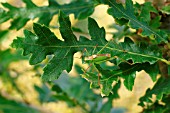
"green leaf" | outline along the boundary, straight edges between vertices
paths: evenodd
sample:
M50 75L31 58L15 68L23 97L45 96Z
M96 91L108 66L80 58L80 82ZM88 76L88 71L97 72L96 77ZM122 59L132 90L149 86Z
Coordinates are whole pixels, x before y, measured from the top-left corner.
M42 103L47 102L56 101L56 100L52 94L52 91L48 88L46 84L43 84L42 87L40 87L36 85L34 85L34 89L38 92L39 96L39 101Z
M166 95L170 94L170 85L169 78L165 79L164 78L160 78L152 89L148 89L146 92L146 93L142 98L141 96L139 105L144 106L144 102L152 103L153 102L149 99L151 99L153 94L157 95L156 96L156 100L161 100L164 94L168 94Z
M130 65L126 63L123 63L119 65L120 69L114 70L106 70L102 69L99 65L96 65L96 67L100 73L101 74L100 81L101 90L101 94L104 95L108 96L112 91L113 87L112 86L113 81L117 81L119 78L120 77L124 79L124 84L125 86L128 90L132 90L134 83L134 81L136 76L136 72L138 71L145 70L151 77L154 82L156 79L157 74L159 73L158 66L155 64L151 65L148 63L140 64ZM82 74L82 78L83 77L88 80L91 84L91 88L97 88L95 87L99 86L98 79L98 75L95 73L89 72L85 72L87 73Z
M160 27L161 23L160 24L161 16L157 16L156 15L160 15L158 14L158 10L154 9L156 8L150 3L152 2L145 2L145 3L141 5L137 3L135 5L134 3L135 10L135 14L138 19L138 20L143 21L149 25L152 29L158 29ZM154 17L150 15L154 15L156 16L157 17L152 18Z
M124 64L120 65L120 69L123 70L123 76L120 77L124 78L124 85L125 85L127 89L132 90L134 85L134 82L136 77L136 73L138 70L138 72L142 70L145 70L146 73L148 73L153 81L156 81L156 78L159 72L158 70L158 66L156 64L150 65L149 66L146 62L145 64L137 64L133 66L130 66L130 71L128 70L129 68L128 68L129 66Z
M169 14L170 14L170 5L162 7L161 11L164 13Z
M148 62L151 64L153 64L159 60L160 60L168 64L170 64L170 62L165 59L163 59L161 54L158 47L157 49L156 46L152 45L154 46L149 46L145 44L142 44L138 45L134 43L128 38L126 37L124 42L122 42L118 44L113 41L110 42L108 46L107 48L106 46L106 51L109 51L107 52L112 54L110 55L114 58L116 58L116 62L118 62L115 64L119 65L122 62L130 60L132 60L132 63L131 64L139 63L143 63Z
M0 97L0 112L5 113L40 113L40 111L38 111L38 110L27 105L23 103L14 101L12 100L8 100L1 96Z
M110 113L111 112L112 104L112 98L108 98L108 101L105 103L104 104L101 109L100 109L98 113Z
M170 97L167 95L163 95L163 97L161 101L162 102L165 104L161 104L160 101L157 100L152 104L147 105L147 109L146 107L143 111L143 113L169 113L170 109L170 102L169 104L170 100Z
M98 104L103 98L99 95L94 93L93 90L89 89L89 83L81 77L79 76L75 77L71 77L66 73L63 72L59 78L58 80L54 81L55 86L56 86L62 90L62 92L58 92L57 93L58 89L53 91L57 91L56 96L57 100L59 95L60 95L64 97L63 100L65 101L69 104L73 104L82 107L86 112L95 111L100 107L101 103L99 106ZM89 107L88 109L84 106L88 105Z
M71 24L68 17L61 12L59 18L60 28L59 28L64 41L59 40L47 27L36 24L35 23L33 27L35 34L31 32L26 30L24 31L25 37L25 38L18 38L14 40L12 46L16 48L23 48L24 50L23 55L27 55L31 53L32 54L30 58L30 64L34 65L41 62L45 59L47 55L53 55L53 57L47 65L45 66L43 76L42 74L42 79L45 81L57 79L59 77L63 70L70 71L72 67L74 53L78 51L83 51L85 47L89 53L94 54L98 54L99 50L101 54L105 54L110 53L111 55L111 59L115 59L115 56L117 56L117 65L126 60L132 60L134 64L137 63L143 63L148 62L151 64L153 64L159 60L160 60L166 63L170 63L169 62L162 58L160 53L159 50L149 46L141 45L140 47L132 42L131 40L126 38L124 43L116 44L112 41L107 42L105 39L105 32L104 28L100 28L97 24L94 19L90 18L88 20L88 24L89 32L91 36L91 40L88 39L84 37L80 37L80 40L78 41L73 33L71 28ZM93 52L95 46L97 48L96 49L94 53Z
M6 38L6 35L10 32L8 30L4 30L2 31L1 29L0 34L0 45L2 41L2 40Z
M58 14L59 10L63 11L64 13L68 15L72 13L75 15L75 18L82 19L86 18L91 15L94 11L94 7L99 4L95 3L97 2L89 1L81 1L77 2L77 1L69 3L69 4L60 5L55 1L57 0L48 0L49 4L48 6L44 6L40 7L36 6L31 0L22 0L26 5L26 7L22 7L18 8L13 6L8 3L2 3L3 6L9 10L10 11L6 11L2 9L0 9L0 23L2 23L10 19L13 19L11 23L10 29L14 29L16 28L18 30L24 26L29 20L32 20L38 17L39 18L38 23L44 24L48 26L51 20L54 15Z
M89 89L89 83L80 77L69 77L68 74L62 73L62 74L59 79L55 81L55 85L58 85L61 89L64 92L71 98L73 98L79 102L79 103L83 103L88 101L85 99L89 99L90 102L90 99L95 98L95 96L97 97L98 95L93 93L91 89ZM83 87L82 85L83 83ZM80 82L77 82L78 81Z
M143 113L168 113L169 111L169 109L164 108L167 107L158 103L160 102L155 102L154 105L150 106L150 108L146 109L143 110Z
M112 28L116 30L117 31L113 33L113 37L115 41L115 42L119 42L120 38L121 40L122 38L133 34L135 32L130 31L130 29L126 26L120 26L116 24L111 24L113 25L109 26L109 28Z
M155 7L152 6L151 2L145 2L142 6L140 10L140 15L137 17L138 19L139 20L149 24L150 20L151 20L151 16L150 13L153 12L157 14L158 14L158 12L155 8Z
M68 72L71 70L73 61L73 56L75 52L79 51L83 51L84 48L87 48L89 51L94 49L94 48L97 44L101 46L100 48L104 46L103 44L107 42L104 37L92 37L92 40L83 37L78 41L73 33L71 28L71 24L69 20L69 17L65 15L61 12L59 17L60 29L59 27L62 36L64 40L64 42L58 39L55 36L47 27L39 25L40 24L34 24L33 28L35 32L35 35L31 32L26 30L24 31L25 37L25 38L18 38L14 40L12 46L16 48L23 48L24 50L23 55L27 55L31 53L32 53L30 60L30 64L34 65L43 61L46 57L46 55L53 55L53 57L44 69L44 74L42 75L42 79L46 81L50 80L50 81L55 79L59 77L63 70L67 70ZM93 19L89 18L89 25L94 27L100 31L101 31L102 36L106 35L105 34L105 30L103 28L99 28L97 24ZM99 39L101 40L96 41ZM93 38L98 38L96 39Z
M126 4L125 7L121 4L116 3L116 1L114 0L107 0L110 7L108 10L108 13L114 17L116 19L121 19L123 18L129 20L128 24L129 26L130 27L134 29L142 29L142 31L141 35L144 36L148 36L152 38L151 36L154 35L154 40L158 43L163 42L161 41L166 42L167 42L167 40L168 36L161 31L159 30L154 30L145 22L141 19L139 21L135 15L134 16L134 11L133 4L131 0L126 0ZM141 14L141 16L142 18L143 14ZM149 18L148 15L147 18Z
M160 23L161 17L162 16L159 16L155 17L155 18L151 20L150 25L153 29L158 29L161 25L161 21Z
M10 49L6 49L8 50L0 51L0 66L2 66L4 68L8 68L9 64L13 62L21 60L25 60L29 58L27 57L21 56L21 51L18 51L18 50L14 52L13 53Z

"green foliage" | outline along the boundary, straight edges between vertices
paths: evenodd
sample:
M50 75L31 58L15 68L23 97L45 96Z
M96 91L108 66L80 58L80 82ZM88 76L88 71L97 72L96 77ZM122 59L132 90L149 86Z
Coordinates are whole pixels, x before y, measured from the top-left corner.
M141 13L138 18L135 16L134 11L133 4L131 0L126 0L126 5L124 8L122 4L117 4L115 0L108 0L110 8L108 9L108 13L114 17L115 19L119 19L119 20L123 18L124 19L128 20L129 22L128 21L128 26L134 29L142 29L142 31L141 35L144 36L148 36L153 38L152 34L153 36L154 34L154 39L152 39L158 43L163 42L161 41L166 42L167 42L167 40L168 36L163 33L165 32L158 30L156 30L156 31L151 28L146 22L148 22L150 17L148 12L149 11L153 11L151 10L155 11L155 9L154 9L148 5L146 5L150 7L149 8L147 7L148 8L143 8L141 12ZM145 11L148 10L147 12ZM139 21L138 19L139 17Z
M73 56L75 52L83 50L86 47L91 49L92 48L96 45L103 45L103 43L107 43L106 42L104 38L98 41L97 42L94 38L94 42L84 38L79 41L77 41L76 37L73 33L71 29L71 24L68 17L66 16L62 13L61 12L59 17L60 23L60 29L59 27L62 36L65 41L64 42L58 39L57 38L47 27L39 25L40 24L34 24L34 28L33 28L36 34L35 36L32 32L25 30L24 33L26 38L19 38L13 41L12 47L21 48L25 49L23 55L27 55L31 53L32 53L32 55L30 59L30 64L36 64L40 62L45 59L46 55L50 55L53 54L54 56L47 65L44 69L44 73L42 76L43 80L47 81L50 80L54 80L59 77L62 71L66 69L68 72L72 69ZM102 32L105 34L105 31ZM96 38L100 38L98 37L93 37ZM27 47L30 46L30 48ZM88 45L89 47L86 46Z
M0 104L0 112L7 113L24 113L22 112L27 113L41 113L39 111L34 108L31 107L22 103L13 101L11 100L9 100L1 96L0 97L0 101L1 99Z
M169 102L170 100L169 96L164 95L162 99L162 102L167 104L164 104L164 105L159 102L160 101L155 101L154 103L143 110L144 113L168 113L170 110L170 106Z
M170 5L166 6L164 6L161 10L163 13L170 14Z
M14 71L10 69L8 69L9 65L13 62L24 60L28 60L28 57L21 56L21 51L16 51L13 53L10 49L6 49L8 50L0 51L0 78L3 82L12 84L13 88L20 93L22 93L16 84L15 81L20 73L17 72L17 69L16 71L17 75L16 77L12 77L10 71Z
M47 27L39 25L40 24L34 24L33 28L36 34L37 35L35 35L29 31L25 30L25 38L19 38L15 40L14 41L12 45L14 47L19 48L23 48L24 50L24 55L28 55L28 54L32 53L32 55L30 59L30 64L35 64L40 62L45 59L46 55L54 55L53 57L44 69L44 74L42 75L42 79L46 81L49 80L54 80L59 77L62 72L65 68L68 72L70 71L72 67L73 57L74 53L78 51L83 51L84 47L88 51L92 51L96 44L97 46L96 48L97 54L104 54L109 53L111 54L111 58L107 59L111 61L116 59L115 64L120 66L120 68L123 66L119 65L121 62L125 62L125 60L131 60L132 63L131 63L134 67L131 69L134 69L135 65L132 64L150 62L148 63L153 64L159 60L160 60L168 64L170 63L162 57L161 53L154 47L141 44L140 47L127 38L125 38L125 41L119 44L114 43L114 41L111 41L107 42L104 37L105 37L105 32L104 28L99 28L96 22L91 18L88 19L88 27L90 35L92 40L89 40L81 36L79 41L77 41L77 40L71 29L71 24L68 17L66 16L61 12L59 18L60 28L59 28L64 41L59 40ZM103 75L106 82L103 82L102 93L107 96L112 88L111 86L114 79L115 80L114 72L106 75ZM125 83L128 89L132 90L133 85L135 77L135 73L137 70L135 69L132 75L127 77L122 77L125 79ZM93 78L91 79L94 79L90 81L96 83L97 76L93 75L87 75ZM126 68L123 70L132 70ZM100 73L103 70L99 70ZM121 69L117 70L119 72L120 70ZM30 48L27 47L30 46ZM98 40L95 39L100 39Z
M69 14L73 13L75 14L75 18L82 19L83 19L89 16L93 13L94 9L95 6L97 5L96 2L91 1L87 2L82 0L78 2L73 2L69 4L60 5L54 0L48 0L48 6L39 7L34 4L31 0L22 0L26 5L26 7L24 7L18 8L13 6L8 3L2 3L3 6L9 10L10 11L5 11L4 9L0 9L0 23L6 22L7 20L12 19L11 25L9 29L13 29L15 28L18 30L24 26L29 20L32 20L38 17L39 18L38 23L49 25L50 21L51 21L53 16L57 14L58 14L59 10L63 11L64 13L69 15Z
M157 113L162 112L166 113L170 110L168 102L170 93L169 73L170 57L169 53L170 49L169 40L169 6L165 6L160 9L154 7L151 2L146 2L143 4L133 4L132 0L126 0L125 4L116 2L116 0L75 0L67 4L61 5L54 0L48 0L48 6L37 7L31 0L22 0L27 6L18 8L13 6L8 3L2 3L3 6L9 10L0 9L0 23L3 23L10 19L13 19L9 29L20 29L31 19L39 18L38 23L33 23L33 31L24 30L24 37L19 37L13 40L12 47L18 49L22 49L24 57L30 55L29 63L34 66L41 67L39 64L46 60L49 62L44 63L43 73L41 77L44 82L43 86L34 86L35 90L39 93L39 100L42 104L44 103L60 101L65 101L70 107L79 106L86 112L95 113L108 113L112 111L112 100L119 98L118 90L120 89L122 79L124 86L132 92L137 72L144 70L148 74L155 83L153 88L147 90L145 95L140 98L140 105L144 108L142 112L150 112ZM98 23L92 17L88 17L93 13L95 6L100 5L101 3L109 6L107 13L113 17L118 25L113 24L109 27L119 30L113 34L113 39L109 40L106 40L106 36L107 32L104 27L99 27ZM11 76L7 71L2 71L7 68L12 61L16 61L28 58L19 56L20 53L12 54L9 49L5 51L0 51L0 74L4 76ZM82 36L78 37L73 32L88 34L87 33L73 26L70 21L69 16L72 12L77 19L84 19L88 18L88 31L89 37ZM82 76L74 77L69 77L64 71L70 72L73 66L74 54L81 51L82 57L81 55L82 64L84 63L89 65L89 67L80 69L79 65L75 65L76 71ZM63 39L59 39L49 28L49 24L54 15L58 15L59 28L58 28ZM9 30L4 30L0 32L0 41L5 37ZM100 89L100 92L103 98L99 94L94 94L93 89ZM13 104L18 107L21 104L10 101ZM4 97L0 97L4 102L8 101ZM156 100L151 99L153 95L156 95ZM165 105L160 105L160 101L164 102ZM17 87L11 77L11 82ZM103 99L108 99L103 104ZM27 105L22 108L27 110ZM130 30L134 28L134 32ZM161 74L158 79L158 74Z
M148 89L146 92L145 96L140 99L141 103L139 104L143 106L144 105L143 102L148 102L148 103L153 101L149 100L151 99L153 94L157 95L156 96L156 99L159 100L161 100L164 94L169 94L170 92L170 90L169 85L170 87L169 79L164 79L160 78L152 89Z

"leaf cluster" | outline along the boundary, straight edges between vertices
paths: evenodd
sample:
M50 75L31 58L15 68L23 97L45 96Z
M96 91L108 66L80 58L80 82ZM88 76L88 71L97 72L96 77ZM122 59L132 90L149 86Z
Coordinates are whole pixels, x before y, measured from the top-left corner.
M23 55L25 56L30 55L29 63L32 65L36 65L46 59L51 54L51 58L47 64L46 63L43 69L43 74L41 77L43 81L51 81L54 85L52 89L58 93L55 96L51 94L49 89L44 85L45 89L35 86L35 88L40 94L40 101L43 102L50 101L63 100L68 102L68 104L72 106L77 104L83 106L89 103L85 100L92 99L96 99L96 95L90 90L87 82L79 78L66 78L62 80L62 74L65 69L69 73L73 66L74 53L82 52L82 63L89 64L89 67L78 73L90 83L90 88L96 89L100 89L102 96L108 97L109 99L99 111L95 110L90 112L103 112L107 111L104 106L107 106L109 113L112 107L112 99L118 98L120 96L116 93L120 87L121 81L123 78L123 83L128 90L133 90L134 83L136 76L136 72L143 70L149 75L155 84L153 88L147 90L145 95L141 97L139 105L144 107L146 102L148 104L147 109L144 109L144 112L151 111L155 112L156 106L162 111L162 107L167 107L166 112L169 110L167 101L163 99L169 98L170 91L169 82L170 67L169 54L170 47L169 44L170 28L167 24L165 27L162 23L166 24L169 17L169 6L166 6L161 9L155 8L149 1L141 5L137 3L133 4L132 0L128 0L124 3L119 3L114 0L87 0L89 1L79 0L62 5L58 4L55 0L48 0L49 5L40 7L36 6L31 0L23 0L27 7L17 8L7 3L2 4L4 7L10 9L7 11L0 9L0 23L2 23L12 18L13 18L10 29L14 28L19 29L21 28L31 19L39 18L38 23L33 23L33 31L24 30L24 37L19 37L13 40L12 47L17 49L19 48L23 49ZM94 18L88 17L93 13L95 6L102 4L109 6L107 13L114 18L117 25L117 29L122 29L114 34L112 40L106 40L106 33L104 27L100 27ZM88 31L90 39L83 36L77 37L74 33L69 17L72 12L78 20L88 18ZM61 40L49 29L49 23L54 15L58 15L59 26L59 30L63 40ZM156 102L152 101L152 95L156 95ZM166 105L164 106L158 103L162 100ZM43 96L47 96L46 100L42 99ZM123 43L118 41L123 38ZM82 89L81 92L75 88ZM114 24L109 27L116 27ZM83 109L88 111L86 108L82 107ZM133 33L130 29L134 29ZM158 74L162 75L158 78ZM115 81L116 85L112 85ZM84 94L77 95L82 92ZM109 62L111 66L107 65ZM85 95L87 92L89 95ZM97 103L93 104L97 106Z

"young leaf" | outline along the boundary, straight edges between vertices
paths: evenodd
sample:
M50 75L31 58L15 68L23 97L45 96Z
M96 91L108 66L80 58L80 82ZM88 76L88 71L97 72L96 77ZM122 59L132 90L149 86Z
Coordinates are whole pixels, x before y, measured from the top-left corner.
M26 7L22 7L18 8L13 6L8 3L2 3L3 6L9 10L10 11L6 11L2 9L0 9L0 23L2 23L10 19L13 19L11 23L10 29L14 29L15 28L18 30L24 26L27 22L27 21L32 20L38 17L39 19L38 23L44 24L48 26L51 20L54 15L58 14L59 10L60 10L67 14L68 15L72 13L76 15L74 16L79 19L83 19L86 18L93 13L95 5L99 5L95 2L91 1L86 1L72 2L68 4L60 5L55 1L57 0L48 0L49 4L48 6L39 7L34 4L31 0L22 0L26 5Z
M147 36L152 37L150 36L154 35L154 38L157 43L163 42L167 42L167 40L168 36L161 31L159 30L154 30L143 20L138 20L136 16L135 17L134 12L132 0L126 0L126 4L125 7L121 4L116 3L116 1L114 0L108 0L108 5L111 7L108 9L108 13L114 17L114 18L119 19L123 19L121 18L129 20L128 24L131 28L136 29L142 29L142 36ZM141 16L143 15L142 13Z

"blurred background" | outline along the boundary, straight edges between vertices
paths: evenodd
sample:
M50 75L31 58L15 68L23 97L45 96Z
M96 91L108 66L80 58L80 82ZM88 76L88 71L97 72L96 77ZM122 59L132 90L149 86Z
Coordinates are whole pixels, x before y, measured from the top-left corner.
M90 111L92 113L96 113L103 110L103 113L111 107L113 113L137 113L143 110L141 107L137 105L141 96L143 96L147 88L152 87L154 83L152 81L150 77L143 71L137 73L137 77L132 92L128 91L124 86L121 81L120 89L118 90L119 98L115 97L109 104L108 98L102 98L98 90L91 90L89 84L86 80L82 79L79 73L82 73L80 68L87 68L87 65L82 65L80 59L74 59L74 66L70 74L64 71L59 79L53 82L43 83L40 77L43 72L42 70L44 65L49 61L50 57L41 63L35 66L30 66L28 60L30 56L22 57L22 50L17 50L13 49L10 45L14 39L18 36L23 37L23 29L33 30L32 29L33 22L37 22L38 18L28 21L25 27L19 30L11 29L13 30L8 30L10 25L11 19L4 23L0 24L0 113L86 113ZM108 6L104 5L100 5L95 8L95 12L90 16L98 22L99 26L103 26L106 30L107 34L107 39L111 38L114 35L111 33L119 33L119 27L115 27L114 19L107 14L107 10ZM75 19L73 14L71 14L70 17L72 25L73 26L80 29L85 32L87 32L87 19L79 20ZM57 15L55 15L50 23L51 29L57 37L61 38L59 30L54 27L58 25ZM7 2L17 7L25 7L25 4L20 0L0 0L1 3ZM46 0L31 0L38 6L48 6L48 1ZM69 3L71 0L57 0L59 4ZM143 3L143 0L134 0L134 2ZM82 35L89 36L86 34L75 33L77 36ZM74 56L76 57L80 56L80 53L78 53ZM0 8L4 8L1 4Z

